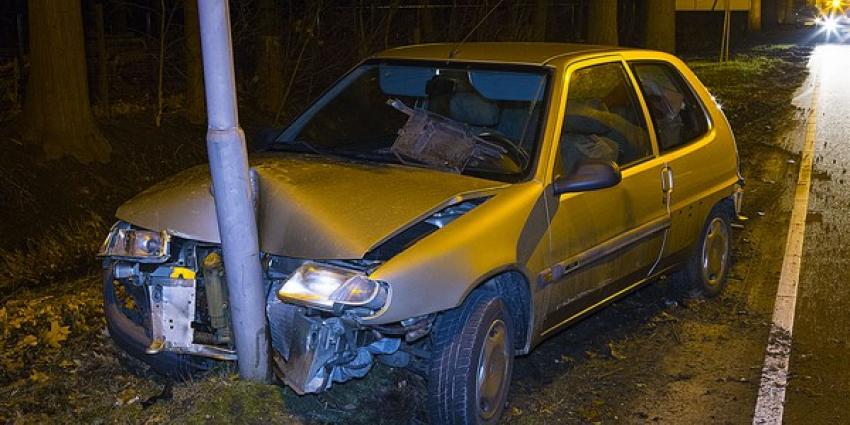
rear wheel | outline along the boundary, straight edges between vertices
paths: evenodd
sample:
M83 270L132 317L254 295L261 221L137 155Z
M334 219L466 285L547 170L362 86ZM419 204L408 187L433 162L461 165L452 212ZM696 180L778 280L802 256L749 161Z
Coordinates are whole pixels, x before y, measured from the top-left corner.
M712 209L705 223L694 251L682 275L694 290L707 297L714 297L720 294L726 286L731 265L731 222L732 212L730 207L724 204L719 204Z
M498 422L506 402L514 358L514 326L505 304L495 293L477 289L470 294L464 304L439 316L432 331L433 355L428 373L429 409L432 424L494 424Z

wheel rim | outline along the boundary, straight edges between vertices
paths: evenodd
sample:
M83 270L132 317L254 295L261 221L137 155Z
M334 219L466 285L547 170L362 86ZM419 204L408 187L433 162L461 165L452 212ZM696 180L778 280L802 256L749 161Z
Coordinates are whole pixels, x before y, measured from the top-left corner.
M481 418L487 420L493 418L499 409L499 404L502 400L508 378L508 364L510 356L506 324L501 320L495 320L491 324L486 334L479 356L476 387L476 396L478 413Z
M729 233L724 221L720 218L715 217L709 224L705 235L702 250L702 273L704 281L710 286L714 287L720 285L725 274L728 262L729 248Z

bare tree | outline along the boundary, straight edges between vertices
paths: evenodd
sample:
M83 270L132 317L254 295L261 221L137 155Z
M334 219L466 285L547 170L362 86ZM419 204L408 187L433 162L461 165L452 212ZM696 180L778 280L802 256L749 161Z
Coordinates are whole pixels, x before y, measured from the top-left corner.
M617 8L618 4L617 0L592 0L589 5L588 18L588 40L590 43L615 46L619 44L618 37Z
M201 30L198 20L198 0L183 0L183 25L186 42L186 114L192 124L202 124L206 115L206 104L204 100L204 69L201 59Z
M532 26L533 26L533 31L532 38L536 41L546 41L549 1L547 0L536 0Z
M186 107L188 120L194 124L200 124L204 122L205 116L205 105L203 71L200 44L200 36L197 0L184 0L184 16L186 76L187 80L186 89Z
M433 29L433 19L429 2L429 0L419 0L419 7L417 10L416 23L414 28L413 37L414 44L426 42L434 38Z
M281 38L281 28L280 9L276 0L259 0L258 5L259 13L257 17L257 27L259 40L256 61L256 97L259 108L263 111L271 113L276 112L283 95L285 85L284 78L286 70L284 66L283 49Z
M676 19L676 4L675 0L647 0L648 11L646 25L646 47L671 53L675 53Z
M99 130L92 116L88 89L81 7L81 0L28 0L31 69L28 80L22 125L22 136L28 142L41 144L48 158L55 159L68 154L83 163L94 161L108 162L112 148Z

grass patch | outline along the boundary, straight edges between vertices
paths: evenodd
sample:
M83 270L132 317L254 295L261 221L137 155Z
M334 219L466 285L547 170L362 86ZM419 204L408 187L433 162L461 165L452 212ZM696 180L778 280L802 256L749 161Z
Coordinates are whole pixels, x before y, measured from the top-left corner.
M688 61L689 65L722 106L735 134L742 157L746 157L753 145L764 144L771 145L782 135L797 125L796 115L798 109L790 103L796 91L808 76L807 64L811 48L787 45L760 46L746 53L736 55L735 59L726 63L699 59Z
M103 240L108 224L98 215L91 213L89 216L75 219L65 224L48 226L40 235L27 240L25 247L9 251L0 250L0 293L4 302L19 291L37 286L54 283L59 279L76 273L88 274L95 263L94 256Z

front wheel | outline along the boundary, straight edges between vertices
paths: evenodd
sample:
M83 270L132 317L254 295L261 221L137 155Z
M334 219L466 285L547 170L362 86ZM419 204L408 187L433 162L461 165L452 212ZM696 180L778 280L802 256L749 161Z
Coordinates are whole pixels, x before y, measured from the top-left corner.
M514 358L514 326L505 304L495 293L476 289L462 305L439 316L432 331L433 354L428 375L428 401L432 424L494 424L498 422L506 402Z

